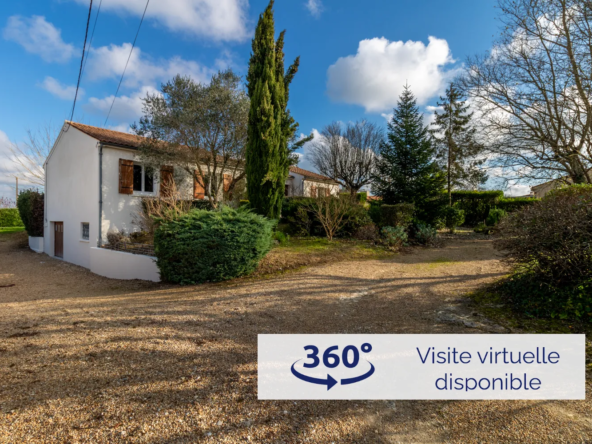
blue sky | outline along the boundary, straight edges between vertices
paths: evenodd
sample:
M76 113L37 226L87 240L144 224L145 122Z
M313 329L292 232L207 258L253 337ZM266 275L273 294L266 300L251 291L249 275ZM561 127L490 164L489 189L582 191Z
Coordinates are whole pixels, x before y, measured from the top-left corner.
M350 121L365 118L384 124L404 83L408 81L427 113L434 104L447 82L462 65L467 56L487 51L498 33L494 0L414 1L390 0L276 0L276 31L287 29L286 54L288 62L301 55L301 68L293 83L289 106L303 133L309 133L335 120ZM50 124L59 127L70 114L73 93L78 74L89 0L30 0L26 2L0 2L0 51L4 60L0 75L0 154L8 140L18 143L25 141L27 129L35 130ZM204 82L218 69L231 67L243 76L246 72L253 32L259 14L267 5L267 0L151 0L130 65L107 127L124 130L140 116L142 97L178 72ZM74 120L99 126L103 125L146 0L103 0L89 58L84 72ZM8 187L11 169L4 157L0 159L0 196L13 194ZM99 0L94 0L93 25Z

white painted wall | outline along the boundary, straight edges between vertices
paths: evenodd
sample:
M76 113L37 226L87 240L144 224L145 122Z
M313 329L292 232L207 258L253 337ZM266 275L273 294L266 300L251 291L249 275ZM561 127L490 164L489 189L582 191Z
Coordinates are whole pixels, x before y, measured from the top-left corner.
M90 270L94 273L108 278L126 280L138 279L156 282L160 282L160 274L156 264L156 258L152 257L109 250L102 248L92 247L90 250Z
M43 253L44 251L44 237L33 237L29 236L29 248L35 252L38 253Z
M49 256L54 256L54 222L64 222L64 260L90 269L89 247L96 246L98 238L98 152L96 140L65 123L52 151L48 157L45 167L46 175L45 196L46 202L44 234L44 250ZM82 222L90 223L90 240L82 241Z
M290 172L291 179L288 179L287 184L291 186L290 195L297 196L302 196L311 197L312 186L315 186L317 188L328 188L331 190L331 194L335 196L339 195L340 186L336 184L333 184L320 181L316 181L308 179L301 175L297 173Z

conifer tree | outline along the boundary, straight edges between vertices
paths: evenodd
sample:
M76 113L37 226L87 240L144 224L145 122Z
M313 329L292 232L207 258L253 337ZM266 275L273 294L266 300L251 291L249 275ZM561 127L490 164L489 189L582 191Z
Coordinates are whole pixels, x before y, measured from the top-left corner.
M257 212L270 218L279 219L286 181L292 161L291 152L310 139L305 139L294 143L298 126L287 108L290 85L299 67L299 58L284 72L284 49L285 31L281 32L276 42L273 10L274 0L271 0L268 6L259 19L252 45L252 52L247 79L248 94L251 99L246 157L247 191L251 207Z
M407 85L400 97L392 119L388 124L387 140L380 145L379 154L372 190L375 194L382 197L384 204L413 203L416 207L419 215L429 212L427 206L442 193L445 179L435 160L436 152L431 140L429 129L425 126L414 96Z
M479 155L483 153L485 147L476 140L476 130L472 122L473 114L469 112L469 108L458 89L451 83L445 94L437 105L443 110L435 112L435 120L432 125L431 133L433 134L438 162L441 167L446 173L449 205L452 206L452 189L474 189L487 180L487 174L480 168L484 162L484 158L479 159Z

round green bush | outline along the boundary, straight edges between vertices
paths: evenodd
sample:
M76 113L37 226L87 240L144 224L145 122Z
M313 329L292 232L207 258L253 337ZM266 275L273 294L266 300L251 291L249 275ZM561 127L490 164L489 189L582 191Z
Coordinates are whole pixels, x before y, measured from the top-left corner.
M497 225L503 218L507 216L507 212L502 209L496 208L492 208L489 212L488 216L486 220L486 225L490 227L493 227Z
M19 215L18 209L12 208L0 208L0 227L24 227L23 223Z
M218 211L194 210L187 214L171 221L163 222L156 231L154 241L158 267L163 280L184 285L188 285L206 282L216 282L243 276L254 271L262 258L270 251L273 238L273 232L276 222L242 209L224 208Z
M405 230L402 226L393 227L389 226L382 227L381 233L384 239L384 241L389 247L394 248L399 248L405 245L408 239L408 236Z
M463 224L465 220L465 212L455 207L448 206L443 211L443 217L445 222L445 226L449 229L451 233L454 233L455 229Z

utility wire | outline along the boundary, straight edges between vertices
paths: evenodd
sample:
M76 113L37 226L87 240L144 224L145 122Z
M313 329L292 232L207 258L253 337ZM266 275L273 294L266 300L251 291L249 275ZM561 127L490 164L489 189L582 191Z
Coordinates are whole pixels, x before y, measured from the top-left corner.
M84 43L83 48L81 61L76 91L72 108L70 119L71 122L74 115L76 103L80 85L82 75L84 60L85 62L86 47L89 28L90 21L92 10L93 0L90 0L90 4L86 27Z
M103 126L106 126L108 120L112 110L119 91L126 71L127 67L136 44L137 39L149 4L150 0L147 0L145 8L133 42L132 47L125 66L120 80L109 111Z
M99 15L101 10L102 2L104 0L100 0L96 16L94 22L90 40L89 43L87 52L91 53L90 52L90 50L92 46L93 41ZM85 68L88 61L88 57L84 59L83 73L84 75L84 72Z

